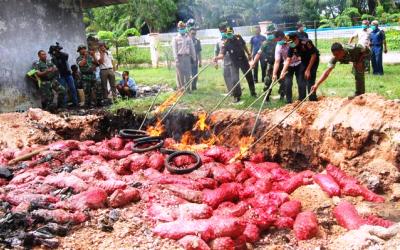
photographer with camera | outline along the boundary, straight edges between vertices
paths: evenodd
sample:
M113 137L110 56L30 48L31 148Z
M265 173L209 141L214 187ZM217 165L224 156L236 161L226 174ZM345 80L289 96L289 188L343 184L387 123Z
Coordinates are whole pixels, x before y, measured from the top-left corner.
M57 41L56 45L52 45L49 49L49 53L52 57L52 63L57 67L59 74L59 79L58 79L60 83L66 90L68 89L70 93L72 100L73 104L73 108L78 106L78 101L76 88L74 82L71 71L70 70L68 62L69 55L66 53L60 51L63 49ZM65 94L64 101L64 106L67 106L67 97Z

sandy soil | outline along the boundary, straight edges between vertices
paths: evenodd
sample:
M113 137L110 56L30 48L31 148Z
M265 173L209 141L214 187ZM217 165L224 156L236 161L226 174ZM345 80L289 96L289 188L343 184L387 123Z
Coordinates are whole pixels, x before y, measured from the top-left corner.
M71 138L82 140L88 139L93 137L97 130L97 125L99 121L100 117L95 115L77 116L67 116L61 117L57 115L51 114L40 109L31 109L24 113L10 113L0 114L0 150L6 148L16 149L17 148L22 148L26 146L32 146L36 144L40 144L44 145L57 140Z
M393 183L400 183L400 104L373 94L367 94L352 100L336 98L325 98L318 102L307 102L302 107L262 140L254 149L254 151L263 151L270 160L279 162L290 169L301 170L307 168L313 170L323 170L328 162L336 165L358 177L374 191L390 193ZM255 114L248 114L238 120L228 129L224 132L225 144L232 146L238 146L240 136L229 136L234 135L248 136L254 124ZM269 110L264 112L255 136L257 139L264 135L266 130L280 121L296 104L292 104L276 110ZM229 110L220 110L213 115L212 119L216 127L217 132L229 124L240 112Z

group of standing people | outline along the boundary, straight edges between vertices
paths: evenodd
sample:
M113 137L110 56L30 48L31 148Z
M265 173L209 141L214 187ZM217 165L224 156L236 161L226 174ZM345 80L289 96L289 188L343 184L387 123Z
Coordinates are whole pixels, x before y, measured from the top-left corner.
M172 40L172 47L173 55L176 65L177 88L182 89L186 88L190 91L197 90L198 73L199 67L202 67L202 62L201 53L202 49L200 40L196 38L197 31L196 30L194 21L192 19L185 23L180 21L177 26L178 34ZM189 80L194 77L190 86L185 86L191 81Z
M331 47L332 56L328 63L328 67L317 81L317 73L320 62L320 52L309 38L302 24L298 23L296 32L291 32L286 35L282 30L277 30L274 24L268 26L263 37L260 27L256 27L256 34L250 40L251 50L247 48L246 43L240 35L234 33L233 28L225 25L220 25L221 41L216 45L214 62L224 59L224 77L228 90L233 92L234 102L239 102L242 94L239 79L239 69L245 74L251 96L257 96L254 83L258 81L258 68L261 63L262 77L265 91L269 90L267 94L267 102L271 93L271 84L280 83L279 92L280 98L288 103L293 103L293 95L292 90L294 77L296 78L299 100L304 100L307 96L310 101L317 101L316 90L328 77L338 62L345 64L352 63L356 87L355 96L365 94L365 71L369 69L369 61L371 60L374 75L383 75L382 53L387 53L387 48L384 31L380 29L378 21L373 21L370 32L368 21L363 21L363 29L351 38L349 44L333 43ZM351 44L357 35L358 39L358 44ZM250 72L250 68L254 69L252 75Z
M103 106L111 103L109 96L110 92L108 86L110 86L112 98L116 98L118 93L122 96L127 96L132 97L136 96L136 85L133 79L129 78L129 72L124 72L123 78L118 85L116 85L115 74L115 68L111 52L107 50L106 43L100 42L97 49L92 48L88 50L85 45L79 45L77 51L79 55L76 60L76 65L68 66L69 55L61 50L63 49L59 44L50 47L49 53L52 58L48 61L47 54L43 49L38 52L38 61L34 62L33 67L34 75L38 83L43 110L54 110L57 108L67 108L68 92L72 101L72 107L79 107L79 101L83 103L85 108ZM54 91L57 95L57 106L53 105ZM84 93L78 99L78 92Z
M315 82L319 61L319 52L312 42L307 38L306 33L299 28L298 32L292 32L286 36L283 31L276 30L275 25L270 24L265 32L266 36L262 36L260 28L256 27L256 36L252 37L250 42L251 46L251 51L247 48L246 43L240 35L234 33L233 28L222 24L219 28L221 33L221 41L217 44L214 62L224 59L224 78L229 91L232 91L234 98L234 102L239 102L242 94L239 79L239 68L245 76L248 83L251 96L256 97L255 84L258 79L258 65L261 61L262 79L265 85L264 91L267 91L274 82L279 81L280 85L279 92L282 100L286 97L287 104L292 102L292 88L294 75L296 77L299 94L299 99L304 99L310 91ZM317 100L316 94L310 95L310 100ZM266 99L269 100L270 90ZM251 75L251 69L255 70Z
M362 29L354 33L352 37L350 38L348 43L351 44L357 39L357 41L355 44L361 45L365 47L370 49L371 53L371 56L365 59L365 68L366 72L370 72L370 62L372 62L373 75L384 75L383 66L383 53L387 53L387 48L386 37L384 31L379 28L379 22L376 20L371 22L371 26L368 20L362 20Z

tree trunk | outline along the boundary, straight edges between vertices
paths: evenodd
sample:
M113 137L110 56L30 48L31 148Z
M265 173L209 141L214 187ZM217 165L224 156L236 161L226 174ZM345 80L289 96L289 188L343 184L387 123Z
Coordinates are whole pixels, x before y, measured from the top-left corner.
M376 11L377 1L375 0L368 0L368 4L367 2L369 11L368 13L371 15L375 15Z
M115 43L116 51L116 56L117 60L115 61L117 61L116 66L116 70L118 70L119 64L119 46L118 42Z

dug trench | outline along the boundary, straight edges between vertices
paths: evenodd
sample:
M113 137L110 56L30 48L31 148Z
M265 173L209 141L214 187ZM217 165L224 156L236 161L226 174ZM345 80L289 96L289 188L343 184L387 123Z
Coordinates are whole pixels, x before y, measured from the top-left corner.
M369 94L351 100L335 98L324 98L318 102L308 102L263 139L251 150L253 154L261 153L265 161L279 163L285 171L289 171L291 176L306 170L325 173L327 164L336 165L348 175L357 178L360 184L385 198L385 203L365 202L362 197L338 196L331 198L316 184L300 186L290 194L290 200L301 201L302 211L311 211L316 214L318 222L318 232L315 237L305 241L297 240L292 230L282 226L282 230L272 226L262 232L261 238L245 245L249 249L263 249L267 248L292 249L319 247L330 249L373 246L383 249L396 246L400 239L398 223L383 232L384 228L364 225L353 231L348 232L338 218L333 216L334 208L343 200L350 201L361 215L374 215L396 223L400 221L399 207L400 191L400 104L375 95ZM58 246L65 249L84 249L90 247L98 249L112 249L126 247L145 249L175 249L183 246L189 249L194 243L200 250L202 241L197 237L185 239L187 243L173 240L158 237L153 231L157 223L150 212L154 200L163 200L177 210L180 206L174 203L177 199L166 186L158 187L146 179L146 173L142 173L135 177L131 186L138 189L141 194L141 200L119 208L103 208L84 212L90 219L73 227L66 237L50 238L42 242L35 242L35 233L44 238L43 232L56 231L60 234L66 234L64 227L55 226L32 232L33 225L23 217L10 217L6 206L2 209L4 213L0 219L0 237L5 245L21 244L18 240L21 229L30 232L22 244L27 245L41 244L50 247ZM33 109L25 113L0 114L0 148L2 156L62 140L94 141L111 140L121 129L130 128L138 129L143 119L143 114L138 115L129 110L119 110L115 115L102 110L59 114L55 116L37 109ZM192 131L200 115L180 111L172 113L164 123L164 136L179 142L190 130L190 140L185 141L196 144L206 141L212 134L217 135L222 131L218 144L230 148L238 148L241 143L241 138L248 137L255 122L255 113L249 113L237 119L241 112L236 110L218 110L208 119L210 129L205 131ZM254 138L261 138L270 127L280 122L285 115L292 109L294 105L288 105L280 109L263 111ZM208 245L216 250L218 246L229 246L230 242L227 237L221 237L219 241L213 241ZM157 124L157 118L150 118L145 127ZM3 185L1 195L14 190L5 190ZM386 236L379 238L377 231ZM197 145L188 145L189 150ZM9 237L4 243L5 235ZM128 178L120 179L129 182ZM10 238L16 242L10 243ZM3 202L3 206L10 205Z

